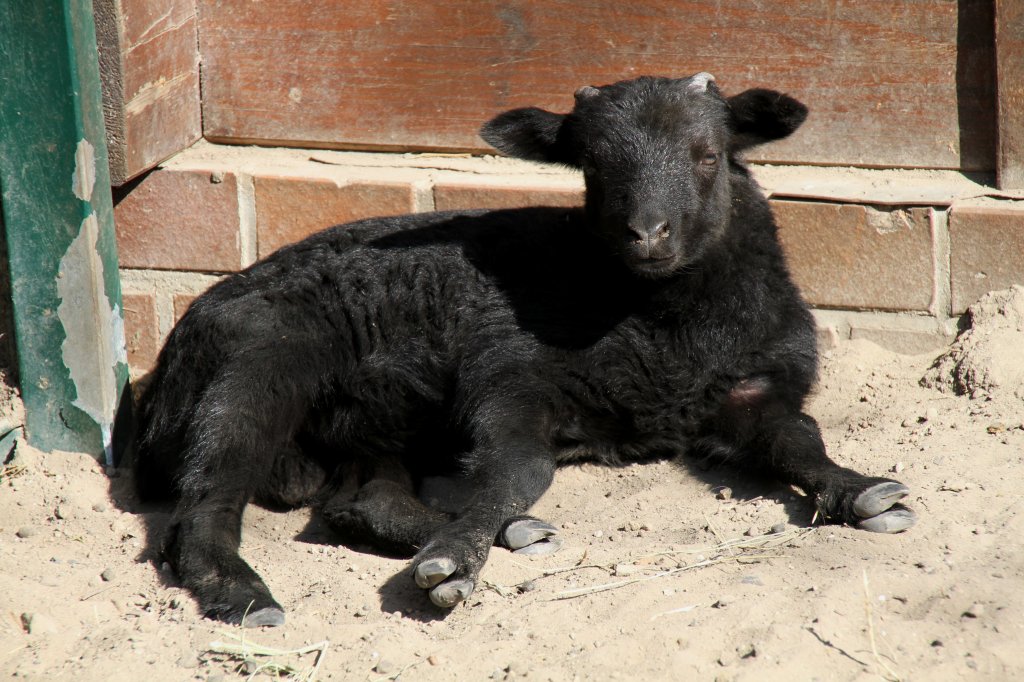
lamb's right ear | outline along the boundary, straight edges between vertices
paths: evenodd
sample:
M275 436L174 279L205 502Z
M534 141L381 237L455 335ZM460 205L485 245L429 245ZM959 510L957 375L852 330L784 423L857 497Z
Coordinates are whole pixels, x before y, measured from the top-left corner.
M480 134L485 141L508 156L529 160L568 164L572 165L573 161L560 131L567 116L550 112L534 107L510 110L497 116L482 126Z

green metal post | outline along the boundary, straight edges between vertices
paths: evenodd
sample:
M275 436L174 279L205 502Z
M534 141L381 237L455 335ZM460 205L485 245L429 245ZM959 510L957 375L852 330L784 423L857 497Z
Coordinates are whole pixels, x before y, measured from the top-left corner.
M112 433L115 417L126 400L128 378L96 42L91 0L0 0L0 163L0 195L9 259L15 332L22 396L26 412L26 435L31 445L44 450L71 450L105 454L108 466L115 460Z

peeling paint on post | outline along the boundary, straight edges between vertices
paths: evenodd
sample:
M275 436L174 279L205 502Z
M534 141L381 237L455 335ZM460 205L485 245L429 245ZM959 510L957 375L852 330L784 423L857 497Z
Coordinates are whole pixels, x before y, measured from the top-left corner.
M111 436L116 416L127 415L127 367L95 37L90 0L36 0L0 4L0 93L0 200L10 263L15 330L23 400L26 408L26 435L31 444L45 450L78 450L105 455L108 465L114 462L117 452Z
M118 365L128 363L124 341L124 325L119 306L111 303L105 292L102 280L103 264L98 248L98 226L94 213L83 221L79 236L74 239L61 261L57 276L57 292L61 301L57 309L57 315L65 331L65 338L61 346L63 363L67 367L77 395L72 403L99 424L105 456L109 463L113 460L111 436L119 396L117 375Z

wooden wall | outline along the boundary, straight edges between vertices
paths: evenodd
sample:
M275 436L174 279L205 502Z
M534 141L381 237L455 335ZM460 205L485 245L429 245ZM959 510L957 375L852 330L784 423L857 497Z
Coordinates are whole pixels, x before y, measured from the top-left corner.
M475 132L483 121L505 108L534 105L566 111L576 86L601 84L641 74L682 75L709 70L728 93L759 85L788 91L811 106L812 116L798 136L765 150L763 159L799 163L950 168L990 171L996 166L995 61L992 3L988 0L651 0L616 1L600 0L364 0L358 3L315 0L198 0L204 135L211 140L342 148L484 150Z
M198 140L202 134L201 126L196 6L195 0L93 0L103 92L103 100L111 181L115 185L121 185Z

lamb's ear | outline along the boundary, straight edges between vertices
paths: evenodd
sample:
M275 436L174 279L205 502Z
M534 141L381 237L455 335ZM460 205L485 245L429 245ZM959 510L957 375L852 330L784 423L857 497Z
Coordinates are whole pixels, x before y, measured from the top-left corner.
M511 110L497 116L482 126L480 134L485 141L506 155L522 159L555 163L572 164L571 155L564 140L559 134L567 115L552 113L542 109L531 107Z
M730 112L730 124L733 132L731 150L740 151L764 143L784 138L794 132L805 120L808 114L807 107L795 99L777 91L765 89L751 89L727 99Z

